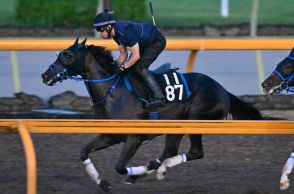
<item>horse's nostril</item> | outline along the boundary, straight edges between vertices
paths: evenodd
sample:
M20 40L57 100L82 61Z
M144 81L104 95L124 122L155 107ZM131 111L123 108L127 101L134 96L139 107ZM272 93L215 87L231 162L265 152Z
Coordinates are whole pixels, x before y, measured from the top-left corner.
M41 76L44 81L48 81L49 77L47 76L49 75L43 74Z

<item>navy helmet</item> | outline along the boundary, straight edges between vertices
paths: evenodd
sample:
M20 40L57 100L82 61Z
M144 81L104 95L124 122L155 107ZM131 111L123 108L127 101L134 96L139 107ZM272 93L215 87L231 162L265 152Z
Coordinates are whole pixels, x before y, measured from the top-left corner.
M99 31L100 28L103 27L108 26L106 25L111 25L116 23L116 21L113 15L109 13L107 9L105 9L104 12L97 14L94 20L94 22L93 27L97 29Z

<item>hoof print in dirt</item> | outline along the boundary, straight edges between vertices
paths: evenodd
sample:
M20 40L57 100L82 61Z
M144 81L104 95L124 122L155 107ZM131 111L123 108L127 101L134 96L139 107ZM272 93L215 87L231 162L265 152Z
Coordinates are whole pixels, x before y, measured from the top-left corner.
M99 185L99 186L104 192L109 193L111 191L111 187L109 183L107 181L103 180L102 179Z

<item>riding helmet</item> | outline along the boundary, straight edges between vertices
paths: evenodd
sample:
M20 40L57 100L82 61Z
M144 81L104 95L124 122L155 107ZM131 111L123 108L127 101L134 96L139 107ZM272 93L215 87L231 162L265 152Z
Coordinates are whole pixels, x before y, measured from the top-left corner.
M109 14L107 9L105 9L104 12L97 14L94 21L93 27L96 28L101 26L105 26L107 25L116 23L116 21L114 17L110 13Z

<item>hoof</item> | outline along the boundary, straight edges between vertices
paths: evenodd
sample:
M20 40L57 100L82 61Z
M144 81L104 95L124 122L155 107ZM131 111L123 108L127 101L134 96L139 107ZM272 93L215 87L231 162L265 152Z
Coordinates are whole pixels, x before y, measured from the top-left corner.
M166 171L166 169L165 165L162 165L158 168L156 176L157 180L161 180L164 179Z
M157 173L156 176L157 180L161 180L165 178L165 173L159 173L161 174Z
M290 183L290 181L286 175L282 174L280 182L280 190L285 190L289 187Z
M281 191L288 189L289 185L290 185L289 180L285 182L281 182L280 185L280 190L283 190Z
M111 191L111 187L109 183L107 181L103 180L102 179L99 185L99 186L104 192L109 193Z
M158 160L152 160L152 162L151 160L147 166L148 167L148 171L154 170L158 169L161 165L160 161Z

